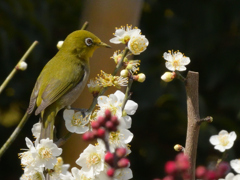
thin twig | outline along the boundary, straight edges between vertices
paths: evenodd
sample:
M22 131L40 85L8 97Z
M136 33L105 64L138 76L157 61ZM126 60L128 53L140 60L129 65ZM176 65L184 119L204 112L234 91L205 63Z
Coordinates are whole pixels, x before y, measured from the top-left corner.
M124 108L128 99L130 98L130 91L133 81L133 79L131 75L129 78L128 85L126 90L124 99L122 103L122 110L124 110Z
M61 138L56 142L54 143L59 147L60 147L65 144L67 140L71 137L73 133L69 132L65 135L65 136Z
M5 143L1 148L0 151L0 158L1 158L5 151L6 151L16 138L20 132L21 130L24 126L30 116L31 115L26 112L24 116L20 122L17 127Z
M87 28L89 24L87 20L83 25L81 29L82 30L88 29Z
M17 67L19 63L24 62L25 62L25 61L28 56L38 43L38 41L34 41L32 44L22 57L12 71L5 80L0 87L0 94L1 94L3 90L14 76L17 71L18 71Z
M179 79L184 82L186 81L186 78L181 75L178 71L175 71L176 74L178 79Z
M213 118L211 116L207 116L207 117L200 119L201 120L197 123L207 122L209 123L213 122Z

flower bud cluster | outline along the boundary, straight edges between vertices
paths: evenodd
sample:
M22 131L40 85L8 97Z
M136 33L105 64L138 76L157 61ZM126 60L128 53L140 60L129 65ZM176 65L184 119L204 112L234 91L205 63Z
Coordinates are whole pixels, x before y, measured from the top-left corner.
M129 167L130 163L129 159L125 157L127 153L127 150L124 148L116 148L115 153L112 153L108 151L105 156L105 162L110 166L107 171L107 175L110 177L113 177L114 175L114 171L115 173L116 169Z
M120 73L121 77L126 78L131 78L135 81L142 82L144 82L146 78L145 74L141 73L138 73L141 60L128 60L127 56L130 54L127 54L125 58L124 56L123 62L123 66L124 68ZM115 51L112 57L116 63L119 63L123 55L123 52L119 53L121 51Z
M190 166L189 160L187 156L182 153L180 153L176 156L175 161L170 161L166 162L165 167L165 171L167 174L168 175L164 177L163 180L173 180L179 178L188 179L189 177L188 170Z
M113 177L115 172L117 169L129 167L130 163L130 161L125 157L127 154L127 149L123 147L119 148L116 148L114 152L109 151L109 147L108 136L109 132L116 132L118 131L117 126L119 125L119 121L117 117L117 116L111 114L111 111L108 109L106 109L104 115L105 116L98 116L96 121L92 121L91 123L92 131L87 132L82 136L83 140L92 140L96 138L102 139L105 144L107 151L104 158L105 162L109 165L109 167L107 171L107 175L110 177Z
M111 131L115 132L117 131L117 127L119 124L118 118L116 116L112 116L111 113L112 112L108 109L106 110L105 111L105 116L98 116L96 121L92 121L91 123L92 131L87 132L82 136L83 140L94 140L92 139L97 138L104 139L106 135L106 131Z
M199 179L208 180L212 180L221 178L225 177L225 175L229 172L230 168L230 167L229 163L225 162L221 162L215 169L215 165L213 169L209 169L203 166L199 166L197 167L195 173L196 171L196 177Z

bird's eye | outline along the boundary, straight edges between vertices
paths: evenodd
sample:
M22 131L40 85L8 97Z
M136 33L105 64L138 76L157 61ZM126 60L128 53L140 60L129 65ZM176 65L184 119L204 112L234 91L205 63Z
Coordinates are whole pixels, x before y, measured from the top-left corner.
M87 46L91 46L93 43L92 39L91 38L87 38L85 39L85 43Z

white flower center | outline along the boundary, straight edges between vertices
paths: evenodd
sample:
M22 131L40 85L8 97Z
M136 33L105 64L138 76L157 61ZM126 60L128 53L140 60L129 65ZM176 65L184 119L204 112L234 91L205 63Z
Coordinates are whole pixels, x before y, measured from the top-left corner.
M121 40L123 44L125 44L130 40L130 36L129 35L125 35L127 36L124 36L123 40L122 38Z
M172 61L172 65L175 69L179 69L178 68L180 64L178 59L177 61L173 56L174 60Z
M140 35L139 37L132 37L132 40L130 45L131 49L131 51L133 51L135 53L139 53L145 50L146 46L147 47L145 43L144 38L143 39Z
M115 105L110 104L110 110L113 115L116 115L117 109L117 107L113 106Z
M41 175L39 172L36 172L33 176L33 180L42 180L42 176Z
M41 158L42 159L46 159L47 160L51 158L52 157L52 153L50 149L46 147L42 147L38 150L40 151L38 152Z
M34 160L34 159L31 152L27 151L23 153L20 153L19 156L20 160L21 158L21 164L23 168L32 164Z
M72 118L71 123L73 126L77 126L77 127L86 125L88 123L87 118L88 120L88 116L87 115L84 119L82 115L77 117L76 118L75 113Z
M43 180L41 174L38 172L34 173L36 174L24 174L21 178L21 179L26 180Z
M222 135L218 137L220 142L222 146L227 146L229 144L228 135Z
M80 178L80 180L92 180L92 178L87 178L83 173Z
M94 165L97 165L101 160L100 155L95 152L93 153L91 153L86 159L86 163L88 167L88 168Z
M60 174L62 172L62 168L63 162L61 157L58 157L57 160L57 162L55 166L54 167L54 171L56 174Z
M111 132L109 135L109 140L110 144L116 144L116 145L120 144L120 132L118 131L114 132Z

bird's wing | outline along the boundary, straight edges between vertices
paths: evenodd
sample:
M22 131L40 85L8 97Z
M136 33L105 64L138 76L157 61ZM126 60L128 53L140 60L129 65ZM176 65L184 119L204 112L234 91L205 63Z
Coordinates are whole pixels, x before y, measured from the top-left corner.
M48 79L48 82L45 88L44 89L40 89L37 100L37 105L38 107L35 112L35 115L37 115L47 107L53 103L65 94L70 91L83 79L85 75L85 71L83 66L79 66L78 68L75 68L75 73L71 72L66 72L68 71L62 72L67 78L61 77L60 79L58 73L52 73L51 78ZM38 98L40 98L40 104L38 104Z
M34 109L36 105L36 101L38 94L40 85L39 87L39 81L37 81L32 92L30 99L29 108L28 106L27 113L30 114L31 114Z

